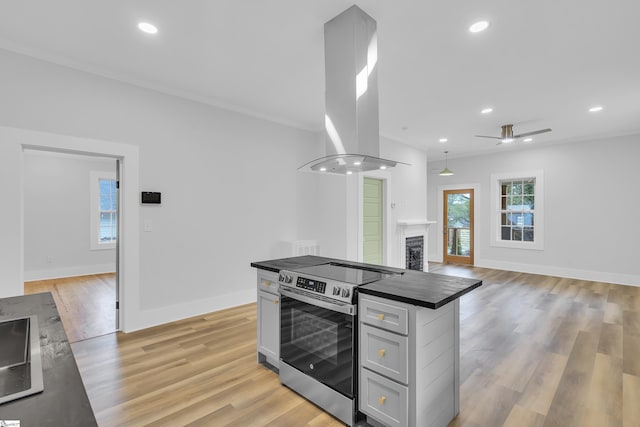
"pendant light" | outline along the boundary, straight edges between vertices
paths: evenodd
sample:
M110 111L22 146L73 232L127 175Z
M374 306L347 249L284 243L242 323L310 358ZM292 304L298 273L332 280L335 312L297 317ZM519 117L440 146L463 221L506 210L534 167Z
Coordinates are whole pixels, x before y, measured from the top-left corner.
M438 174L441 176L449 176L454 175L454 172L447 168L447 157L448 151L444 151L445 157L445 168Z

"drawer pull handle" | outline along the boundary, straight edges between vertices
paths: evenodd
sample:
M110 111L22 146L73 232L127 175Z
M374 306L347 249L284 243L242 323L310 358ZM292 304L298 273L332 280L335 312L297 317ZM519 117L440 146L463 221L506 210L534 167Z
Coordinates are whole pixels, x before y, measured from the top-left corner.
M385 315L382 313L381 313L377 315L377 319L382 321L383 319L384 321Z
M384 349L379 349L378 352L379 357L384 357L386 352L386 350Z
M278 304L279 301L277 299L273 301L274 304Z
M382 396L378 398L378 402L380 405L384 405L386 401L387 398L384 396Z
M271 282L269 281L264 281L265 286L270 286L271 284Z

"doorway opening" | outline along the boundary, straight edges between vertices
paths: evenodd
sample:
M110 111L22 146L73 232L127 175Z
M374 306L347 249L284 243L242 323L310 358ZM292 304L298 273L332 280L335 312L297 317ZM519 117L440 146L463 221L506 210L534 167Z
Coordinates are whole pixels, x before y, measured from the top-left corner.
M119 160L115 158L24 148L23 155L24 294L51 292L58 308L69 342L76 342L117 331L119 327L118 232L120 223L119 172Z
M474 264L474 189L456 189L454 190L444 190L443 195L443 219L444 224L443 235L443 263L450 263L472 265Z
M383 251L384 251L383 232L383 190L384 186L383 180L369 177L363 177L362 222L362 244L363 262L378 265L382 265L384 260Z

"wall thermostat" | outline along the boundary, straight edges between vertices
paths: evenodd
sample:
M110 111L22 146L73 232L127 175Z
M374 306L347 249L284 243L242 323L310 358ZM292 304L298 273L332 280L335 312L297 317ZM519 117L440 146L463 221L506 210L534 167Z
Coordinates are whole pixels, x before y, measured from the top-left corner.
M141 203L144 204L161 204L161 193L159 192L141 192Z

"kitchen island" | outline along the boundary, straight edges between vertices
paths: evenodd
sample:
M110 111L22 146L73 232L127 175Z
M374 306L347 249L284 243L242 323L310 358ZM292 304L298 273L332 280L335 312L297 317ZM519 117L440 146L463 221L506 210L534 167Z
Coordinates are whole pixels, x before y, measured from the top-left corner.
M37 316L38 322L44 391L1 404L0 405L0 420L19 420L22 427L41 426L89 427L98 426L70 346L51 293L36 294L0 299L0 321L27 316Z
M359 332L354 335L355 361L354 374L357 411L365 415L367 423L376 426L445 426L459 411L460 368L459 363L459 297L482 285L479 280L449 276L314 256L304 256L256 262L250 264L258 269L258 361L280 369L285 368L285 376L289 375L292 368L280 360L280 321L289 322L290 315L280 317L279 301L278 282L290 280L289 275L294 277L288 286L323 292L329 296L328 287L336 296L336 283L329 280L325 283L316 276L311 283L293 272L313 271L315 267L324 265L323 271L343 268L382 273L378 279L357 284L353 302L356 307L357 318L352 327ZM331 406L331 399L316 404ZM291 334L291 327L283 327L287 335ZM337 416L349 425L348 417Z

